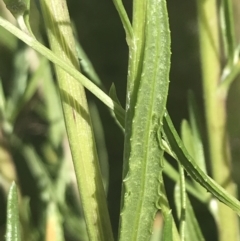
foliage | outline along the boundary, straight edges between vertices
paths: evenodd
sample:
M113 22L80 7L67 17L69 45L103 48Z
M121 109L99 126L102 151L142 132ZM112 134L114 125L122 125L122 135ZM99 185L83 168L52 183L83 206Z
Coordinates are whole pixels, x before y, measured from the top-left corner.
M139 241L144 240L207 240L211 235L203 232L205 224L193 210L197 211L196 199L211 213L219 240L238 240L238 216L240 212L240 203L236 197L236 189L231 172L226 113L226 103L230 86L240 72L239 53L234 27L232 4L230 0L222 0L219 14L216 1L212 0L203 1L197 0L197 16L199 35L199 44L204 98L205 124L201 125L203 117L193 92L189 92L188 104L189 108L189 120L182 121L180 138L171 120L167 107L171 61L171 39L168 9L166 0L133 0L132 17L131 22L122 0L113 0L124 30L129 53L125 109L121 104L121 96L116 83L111 85L108 96L105 91L104 82L99 76L77 38L77 27L71 23L66 2L59 4L57 0L42 0L38 2L27 0L5 0L5 5L1 6L0 29L0 39L1 49L6 51L1 56L10 55L12 59L4 66L10 69L1 70L0 102L1 138L0 181L4 195L10 188L7 204L6 237L7 241L20 240L103 240ZM92 97L86 98L85 89L89 91L108 107L116 122L113 133L120 129L124 136L124 142L121 199L118 231L115 223L111 219L106 196L115 188L111 178L114 174L108 154L111 150L105 140L105 135L108 131L106 123L101 123L101 117L105 110L98 107ZM174 180L174 191L169 188L167 177ZM175 206L171 198L170 192L174 193ZM224 53L220 48L221 40L224 44ZM8 10L13 14L15 20L10 17ZM222 68L222 58L227 65ZM120 201L115 201L115 209ZM219 15L222 19L219 27ZM19 200L16 185L19 191Z

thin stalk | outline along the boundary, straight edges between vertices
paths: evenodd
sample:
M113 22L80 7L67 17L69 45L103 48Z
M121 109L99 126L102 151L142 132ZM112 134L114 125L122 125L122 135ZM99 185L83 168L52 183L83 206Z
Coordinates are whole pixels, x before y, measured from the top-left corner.
M110 221L107 206L99 165L89 112L85 92L83 86L76 82L73 77L57 66L56 71L63 110L68 137L74 164L76 176L87 228L89 240L98 241L113 240ZM41 6L51 48L55 54L77 69L79 69L79 65L69 16L65 0L60 1L56 0L41 0Z
M186 240L186 187L185 183L184 168L179 163L179 168L180 178L179 182L180 188L180 205L181 203L180 209L181 207L180 216L180 232L181 240L184 241Z
M113 102L111 98L107 95L92 82L82 74L79 72L78 68L77 68L70 63L59 57L50 50L43 45L34 38L30 36L9 22L4 19L0 16L0 26L7 30L8 31L21 40L29 46L41 54L49 60L56 65L60 67L75 79L78 81L98 98L107 106L111 109L116 111L123 115L122 108L117 104Z
M220 61L221 61L220 54L219 25L217 11L217 4L216 0L197 0L198 19L200 39L200 47L202 67L203 84L203 88L205 100L205 107L209 146L211 164L213 177L220 185L224 186L227 191L234 196L236 196L235 189L235 185L232 180L231 176L230 157L226 129L226 95L223 95L221 91L217 91L219 85L221 68ZM226 206L219 202L218 205L218 218L217 222L219 237L219 241L230 240L238 240L238 224L237 215Z
M126 11L122 2L122 0L113 0L113 2L118 12L124 28L126 35L126 39L128 44L130 45L131 42L133 37L133 32L131 24Z

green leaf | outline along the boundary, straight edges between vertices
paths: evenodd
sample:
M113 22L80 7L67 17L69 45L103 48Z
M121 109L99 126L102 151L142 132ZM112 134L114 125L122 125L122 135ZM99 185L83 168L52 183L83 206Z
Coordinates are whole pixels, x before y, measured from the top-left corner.
M103 88L103 84L101 80L95 70L89 58L82 47L80 43L76 41L76 43L77 53L80 60L80 66L81 72L83 72L91 80L98 86L102 88Z
M207 174L201 170L188 153L183 143L177 133L167 112L166 112L163 119L163 128L164 134L172 150L175 154L177 159L193 179L199 183L215 196L218 200L222 202L235 211L240 215L240 202L235 198L231 195L226 192L226 190L219 185L211 178Z
M7 207L7 220L6 237L6 241L20 241L21 239L19 223L19 217L18 202L18 198L17 187L15 183L16 182L13 182L10 188L8 196Z
M151 236L151 231L157 208L155 204L158 199L158 195L159 179L163 168L162 163L163 152L158 143L158 131L161 127L161 123L165 108L168 89L170 61L170 37L167 10L165 1L153 0L145 1L145 9L140 19L138 19L140 25L144 26L144 35L142 40L144 45L136 41L136 49L130 51L137 51L133 55L140 50L141 54L138 63L134 57L129 57L129 72L134 71L138 72L138 78L133 80L129 77L128 82L134 81L127 84L133 87L127 94L128 98L127 103L127 110L125 134L125 145L123 183L122 200L123 198L123 207L121 213L120 236L120 240L127 241L129 240L134 241L149 240ZM134 31L134 38L137 37L137 28Z
M117 104L121 106L121 104L118 98L115 85L113 82L112 84L109 91L109 95Z
M205 163L205 160L203 156L203 160L200 155L203 154L203 153L196 148L202 148L201 144L199 147L199 140L195 132L195 136L193 136L191 127L190 126L186 120L183 120L181 126L181 134L184 145L189 154L193 157L193 159L199 167L206 173ZM209 195L207 195L204 188L198 183L194 181L193 184L194 187L196 191L197 191L199 195L207 197L206 198L208 202L209 200ZM204 163L202 166L202 168L201 168L201 164ZM193 142L196 141L196 143Z
M113 111L114 117L122 130L124 130L125 118L121 118L123 117L121 113L124 112L124 109L123 109L117 96L116 89L114 83L112 83L112 84L109 91L109 95L113 101L119 105L122 109L122 112L117 111L117 109L114 109Z
M95 103L96 102L89 102L89 108L91 115L92 119L93 129L95 136L96 143L99 159L100 166L102 175L102 178L104 186L105 191L107 194L109 182L109 171L108 154L108 150L107 150L105 138L104 131L101 118L97 107Z

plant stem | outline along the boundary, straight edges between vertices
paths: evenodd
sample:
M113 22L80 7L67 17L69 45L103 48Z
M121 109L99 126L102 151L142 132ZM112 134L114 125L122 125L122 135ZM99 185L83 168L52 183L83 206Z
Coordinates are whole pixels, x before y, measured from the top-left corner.
M198 14L198 19L200 38L200 47L202 68L203 84L203 88L205 100L205 109L209 143L210 156L213 178L231 194L236 197L235 189L235 185L232 180L231 176L230 157L229 149L226 130L226 95L217 90L220 80L221 62L220 52L219 27L217 11L217 2L214 0L209 0L205 1L201 0L197 0ZM238 240L238 222L236 214L226 206L221 203L218 203L218 218L217 222L219 237L219 241L230 240Z
M76 176L86 222L89 240L98 241L113 240L110 221L108 213L106 199L103 186L92 128L85 92L83 86L76 82L73 77L57 66L56 71L63 110L68 137L75 169ZM41 0L41 6L52 51L66 62L79 69L79 65L71 27L71 23L68 12L65 0L60 1L56 0Z

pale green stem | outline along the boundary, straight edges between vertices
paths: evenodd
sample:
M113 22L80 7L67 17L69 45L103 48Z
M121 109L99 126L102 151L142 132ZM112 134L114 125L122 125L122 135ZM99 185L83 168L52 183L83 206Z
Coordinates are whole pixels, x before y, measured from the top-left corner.
M85 92L83 86L76 82L72 76L65 72L62 68L56 67L56 70L60 94L68 137L72 155L77 180L87 228L89 240L94 241L98 241L113 240L110 221L107 206L99 165L92 128ZM71 23L68 12L65 0L60 1L56 0L41 0L41 6L50 44L54 53L58 56L65 62L79 69L79 63L71 27Z
M232 180L231 175L230 157L227 137L226 128L226 111L225 107L226 101L226 95L219 91L217 91L219 87L221 67L220 63L221 59L220 54L219 25L217 11L217 4L216 0L197 0L199 32L200 36L200 47L202 67L203 84L203 88L205 100L205 107L208 135L211 163L213 178L231 194L236 197L235 186ZM238 224L237 215L226 206L219 202L218 205L218 218L217 222L219 237L219 241L232 240L230 241L238 240Z

